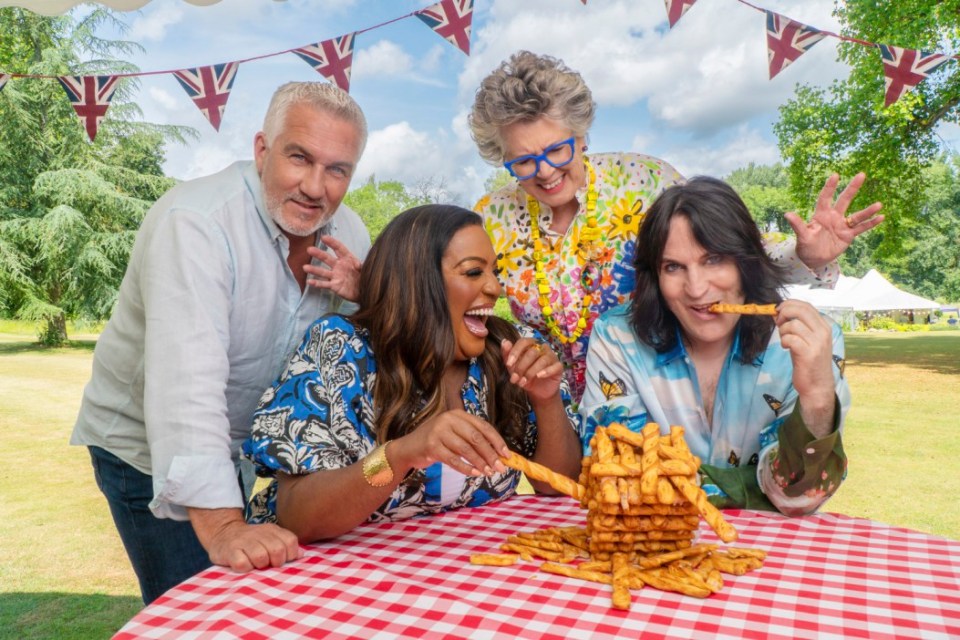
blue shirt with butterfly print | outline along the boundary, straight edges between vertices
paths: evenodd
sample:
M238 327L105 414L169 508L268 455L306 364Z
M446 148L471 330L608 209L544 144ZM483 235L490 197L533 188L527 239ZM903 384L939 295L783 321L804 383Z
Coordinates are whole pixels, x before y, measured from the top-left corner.
M375 448L373 390L377 367L367 331L341 315L327 315L312 325L281 376L264 394L255 413L251 437L242 446L243 455L251 460L260 476L275 477L276 473L303 474L340 468L355 464ZM468 477L438 462L422 470L414 470L406 476L388 500L370 516L369 521L397 520L501 500L514 494L520 473L511 469L488 477ZM487 419L487 388L479 359L471 359L461 395L466 413ZM246 517L251 523L276 522L276 479L256 495L247 506ZM528 413L523 441L517 445L517 451L528 458L535 453L537 438L536 417L531 408ZM566 382L561 382L561 395L572 429L576 430L580 421L571 408L571 399ZM535 337L536 332L518 327L524 337Z
M779 333L775 329L765 351L751 364L740 363L741 347L738 333L717 382L712 419L706 417L695 368L679 338L674 348L661 354L638 340L630 324L630 303L606 312L594 325L588 353L586 389L579 409L584 423L582 440L585 454L589 453L589 442L597 426L620 422L638 433L647 422L656 422L666 434L672 424L683 426L688 447L705 463L718 467L756 466L758 484L772 504L785 513L812 512L833 493L842 481L846 462L839 444L843 421L850 405L850 392L842 371L844 349L842 330L832 321L835 390L840 405L835 432L815 441L794 411L798 397L792 383L793 367L789 352L781 346ZM816 479L813 487L796 497L783 489L803 476ZM788 437L793 456L779 456L781 427L790 418ZM722 492L716 485L704 485L708 495ZM834 451L837 447L843 460L839 461Z

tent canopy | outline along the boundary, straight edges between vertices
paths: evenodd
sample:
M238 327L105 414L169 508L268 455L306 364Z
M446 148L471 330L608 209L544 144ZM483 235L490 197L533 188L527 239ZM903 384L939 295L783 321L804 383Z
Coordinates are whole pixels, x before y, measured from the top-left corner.
M939 310L941 305L935 302L897 288L873 268L861 279L841 276L834 290L812 289L807 287L793 285L786 287L786 297L804 300L819 308L850 309L857 311L890 311Z
M52 15L63 14L79 4L90 3L89 0L0 0L0 8L12 6L25 8L42 15ZM151 0L99 0L95 3L117 10L128 11L139 9L146 5ZM218 0L182 0L194 5L211 5L220 1Z

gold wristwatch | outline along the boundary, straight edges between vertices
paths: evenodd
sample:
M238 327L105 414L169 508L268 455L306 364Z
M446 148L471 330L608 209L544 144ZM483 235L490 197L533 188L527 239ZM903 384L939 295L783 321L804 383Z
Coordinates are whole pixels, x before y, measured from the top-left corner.
M377 447L363 459L362 466L363 475L367 483L374 487L381 487L390 484L394 478L394 473L385 454L389 441Z

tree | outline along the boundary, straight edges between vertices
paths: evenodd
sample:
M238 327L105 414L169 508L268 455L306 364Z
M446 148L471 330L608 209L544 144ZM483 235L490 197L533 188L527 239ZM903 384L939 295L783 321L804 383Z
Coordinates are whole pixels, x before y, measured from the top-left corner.
M938 154L936 126L960 121L960 72L955 62L946 64L888 108L884 106L884 78L878 49L844 41L839 46L839 57L850 66L849 78L834 83L827 91L799 85L794 98L780 109L780 118L774 127L782 156L787 161L791 193L801 207L810 208L825 177L834 171L849 179L858 171L865 171L869 177L853 206L853 211L877 200L884 202L886 219L881 228L854 242L854 254L874 253L878 259L899 254L904 241L914 235L923 204L917 195L925 192L925 170ZM954 52L960 44L960 0L902 0L896 3L867 0L836 1L834 13L842 23L842 36L925 51Z
M371 176L365 184L351 191L345 196L344 203L359 214L370 232L372 238L375 239L390 220L402 211L415 206L432 202L430 198L423 194L413 195L402 182L396 181L377 182L375 176Z
M6 241L10 246L4 247L4 267L8 274L4 288L8 301L16 301L17 317L44 324L39 340L44 344L57 345L66 341L66 318L105 319L112 310L138 227L153 200L172 185L172 180L153 176L145 177L132 171L105 166L101 173L90 170L62 169L43 173L37 178L33 191L34 198L45 213L41 216L21 216L0 222L0 242ZM145 199L127 194L134 191L150 197Z
M505 168L497 168L487 179L484 184L485 193L491 193L500 189L509 184L513 183L515 179L510 174Z
M940 298L946 301L960 300L960 158L956 154L940 157L924 170L923 180L927 185L913 236L905 241L903 254L886 258L882 267L891 277L921 295L931 298Z
M186 128L150 125L139 121L140 108L130 99L137 83L132 77L121 81L95 141L91 143L57 81L49 79L14 79L0 94L0 313L44 324L39 337L46 345L65 342L67 318L103 319L109 315L139 222L152 201L173 183L162 175L163 142L181 140L196 133ZM112 13L99 8L78 21L69 17L45 18L20 9L1 9L0 14L0 67L8 72L44 75L113 74L137 70L117 57L138 47L131 42L102 40L95 35L98 28L109 21L122 29Z
M744 201L760 228L765 231L778 231L791 232L789 225L783 219L783 213L797 210L789 191L789 180L785 169L781 164L769 165L758 165L751 163L746 167L735 170L725 179L738 193Z

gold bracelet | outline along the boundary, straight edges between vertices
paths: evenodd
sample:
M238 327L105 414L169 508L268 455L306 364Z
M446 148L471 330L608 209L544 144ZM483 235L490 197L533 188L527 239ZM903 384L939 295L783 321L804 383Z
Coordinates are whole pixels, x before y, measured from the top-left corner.
M389 441L377 447L363 459L362 466L363 476L367 483L374 487L381 487L390 484L394 478L394 474L386 455L386 449Z

